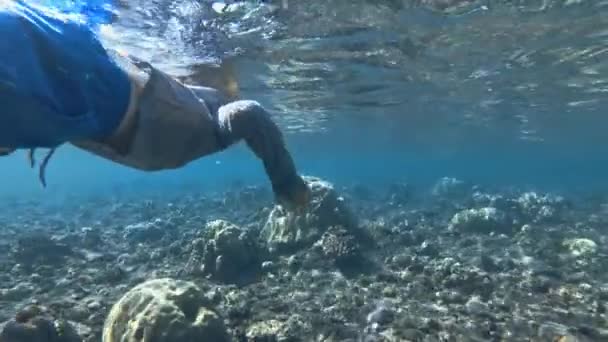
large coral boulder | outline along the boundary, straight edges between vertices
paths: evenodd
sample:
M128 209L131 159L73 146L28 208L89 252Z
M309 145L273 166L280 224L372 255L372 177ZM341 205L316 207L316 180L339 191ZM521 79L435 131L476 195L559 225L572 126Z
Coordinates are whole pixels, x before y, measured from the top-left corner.
M311 190L311 202L303 213L297 213L291 212L280 206L276 206L271 212L262 231L262 235L270 251L281 251L293 249L302 246L310 245L320 238L329 227L340 226L349 229L355 229L357 222L342 197L338 196L332 184L315 177L303 177Z
M166 341L195 342L220 342L229 340L222 318L210 307L201 290L192 282L177 280L166 278L161 278L147 281L131 289L113 306L105 322L103 330L103 342L161 342Z

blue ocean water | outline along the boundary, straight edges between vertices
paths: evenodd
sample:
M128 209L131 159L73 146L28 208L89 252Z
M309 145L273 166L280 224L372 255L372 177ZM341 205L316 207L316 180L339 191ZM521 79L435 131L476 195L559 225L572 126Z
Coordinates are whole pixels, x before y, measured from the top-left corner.
M108 47L120 46L168 70L181 69L227 55L236 55L243 97L256 99L269 108L284 131L301 173L322 177L338 184L362 183L379 185L403 181L427 185L445 175L481 184L523 186L560 189L606 189L608 165L605 109L608 78L608 6L602 2L543 2L493 3L469 1L433 2L307 2L235 2L220 14L213 10L213 1L68 1L36 0L36 2L86 16L92 26L103 29ZM48 189L41 189L35 170L29 169L23 153L0 159L0 173L5 181L1 195L50 197L63 193L94 192L123 187L147 189L171 189L184 184L200 184L201 189L221 187L236 181L266 185L264 169L243 144L224 152L196 161L182 169L150 174L122 167L67 146L60 148L48 167ZM313 16L319 25L308 25Z
M126 335L160 340L214 340L224 324L234 341L274 340L315 341L608 341L608 235L608 134L608 0L269 0L265 1L161 0L27 0L83 16L108 48L119 48L148 61L167 72L205 84L199 65L231 59L243 98L258 100L280 125L300 174L318 177L335 185L335 192L322 181L312 180L313 201L303 216L273 205L270 195L248 185L270 188L264 168L243 143L171 171L146 173L121 166L67 145L58 148L46 169L47 187L43 189L23 150L0 159L0 232L0 340L38 335L70 339L71 325L84 341L112 341ZM37 150L39 162L46 151Z

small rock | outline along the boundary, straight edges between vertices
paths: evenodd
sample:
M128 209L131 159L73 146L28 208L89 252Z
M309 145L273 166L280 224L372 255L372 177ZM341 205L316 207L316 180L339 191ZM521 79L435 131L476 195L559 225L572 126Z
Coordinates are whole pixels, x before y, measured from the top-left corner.
M90 227L83 227L81 230L82 234L81 237L81 241L82 245L86 248L95 249L100 249L103 244L103 240L99 231Z
M484 208L464 210L454 215L449 224L449 229L454 231L465 232L490 233L491 232L504 232L509 226L505 214L497 209L492 207L484 207Z
M0 335L0 341L5 342L81 342L82 338L77 333L73 326L67 322L53 319L49 314L47 309L43 307L33 305L29 306L18 312L14 318L5 324Z
M294 255L289 256L287 259L287 267L291 270L296 270L300 265L300 261L297 255L294 254Z
M596 243L592 240L584 238L576 238L572 239L568 239L563 242L563 246L567 248L571 255L575 257L581 257L591 255L596 253L598 248Z
M360 248L354 236L350 235L348 231L341 227L330 227L322 236L320 240L314 245L319 245L326 260L330 260L338 266L350 266L356 263L361 254Z
M539 326L538 331L538 337L542 338L549 341L570 342L574 342L577 340L569 334L569 329L567 326L557 323L552 322L548 322Z
M388 323L393 320L395 315L394 311L390 305L387 301L379 301L376 307L373 311L368 314L366 319L368 324L376 324L383 325Z
M278 337L284 327L284 323L277 320L270 320L266 321L253 323L247 330L246 333L246 337L251 341L256 341L266 342L277 341L280 339Z
M466 302L465 307L466 311L470 314L475 315L482 315L488 312L488 308L487 304L482 302L478 296L473 296Z
M19 283L12 288L4 289L0 289L0 300L7 301L20 301L30 296L33 292L35 288L32 284L28 283Z
M163 226L163 221L159 219L155 219L157 220L142 222L138 223L129 225L124 228L124 238L134 244L150 242L154 242L160 240L165 236L166 230Z
M275 269L275 265L274 262L270 261L264 261L263 263L262 261L261 267L263 271L267 272L271 271Z
M54 265L63 262L65 257L72 255L72 249L67 245L60 243L49 236L42 233L31 233L30 235L19 238L12 251L12 255L17 262L29 266L36 264L41 264Z
M194 240L191 255L186 267L190 271L199 269L204 274L208 274L221 281L233 283L239 283L248 279L256 275L260 268L261 255L252 236L245 231L235 225L223 220L216 220L208 223L205 232L206 238Z
M262 235L266 241L268 249L272 252L292 252L299 247L310 245L320 238L329 227L340 226L348 230L356 228L357 222L345 203L343 198L338 196L332 184L313 177L303 177L312 191L311 201L303 214L297 215L290 211L284 210L281 206L277 206L272 210L262 231Z
M525 219L534 222L547 222L559 218L561 212L566 204L564 198L560 196L544 195L540 195L535 192L526 192L516 199L516 203L518 204L520 213Z

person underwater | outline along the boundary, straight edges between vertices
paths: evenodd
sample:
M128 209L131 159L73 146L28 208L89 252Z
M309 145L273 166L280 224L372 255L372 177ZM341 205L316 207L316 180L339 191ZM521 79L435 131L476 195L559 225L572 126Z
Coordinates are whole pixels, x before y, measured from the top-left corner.
M192 161L224 150L240 141L245 141L247 145L262 162L277 201L281 204L300 207L309 202L310 189L299 174L279 128L264 107L255 101L238 99L236 81L226 82L224 87L187 85L145 61L105 48L91 28L77 19L46 7L19 0L0 0L0 77L0 155L8 155L19 149L29 150L30 164L35 165L34 152L37 147L50 149L40 166L40 180L45 187L44 169L56 148L67 143L111 161L143 171L154 171L180 168Z

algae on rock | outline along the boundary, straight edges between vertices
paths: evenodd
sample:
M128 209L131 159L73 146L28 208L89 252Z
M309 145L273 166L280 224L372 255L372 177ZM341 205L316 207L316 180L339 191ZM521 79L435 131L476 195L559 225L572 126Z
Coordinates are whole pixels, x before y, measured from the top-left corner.
M134 287L123 296L112 308L104 324L102 342L161 342L166 341L195 342L220 342L229 340L223 321L219 315L210 307L202 291L193 282L163 278L147 281Z
M272 210L262 231L262 235L270 251L279 251L292 250L301 246L310 245L320 238L329 227L340 226L349 229L355 229L357 224L356 220L344 202L344 199L337 194L332 184L315 177L303 177L311 190L311 201L304 211L298 214L289 211L278 205Z

